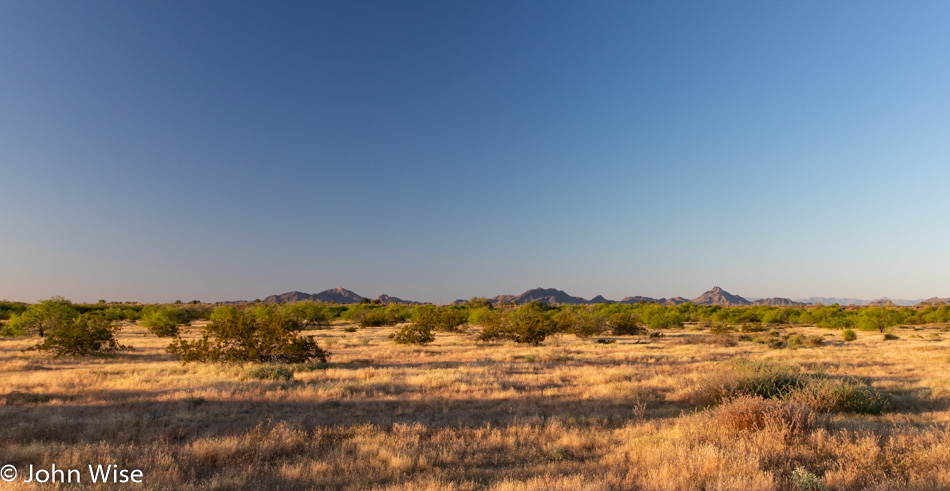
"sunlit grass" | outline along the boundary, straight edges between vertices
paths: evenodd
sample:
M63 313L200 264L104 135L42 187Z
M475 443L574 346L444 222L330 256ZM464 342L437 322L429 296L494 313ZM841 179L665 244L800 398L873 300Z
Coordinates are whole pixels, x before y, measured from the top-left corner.
M814 328L795 328L793 334L824 337L822 346L775 349L734 333L736 343L704 339L708 332L691 328L665 331L664 338L618 337L610 345L562 334L537 346L476 342L473 335L438 333L434 342L424 347L397 345L387 338L393 327L346 330L340 322L327 329L310 332L332 353L328 363L281 367L217 364L180 364L163 351L168 342L131 325L120 333L120 341L136 350L103 358L55 359L22 350L37 340L0 340L0 456L23 470L31 464L64 467L106 462L143 469L147 486L188 489L280 487L286 489L334 488L499 489L794 489L814 481L835 489L950 489L950 336L936 328L896 329L899 340L884 341L879 333L859 332L855 341L843 342L837 332ZM796 393L765 399L737 391L706 398L711 382L737 384L736 358L750 360L753 366L782 366L825 384L807 394ZM852 380L887 397L890 405L881 415L821 408L841 380Z

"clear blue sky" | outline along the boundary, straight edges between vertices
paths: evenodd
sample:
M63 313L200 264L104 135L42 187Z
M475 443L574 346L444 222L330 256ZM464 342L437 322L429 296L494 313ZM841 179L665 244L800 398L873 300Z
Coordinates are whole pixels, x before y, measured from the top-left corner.
M554 286L580 296L695 296L715 285L745 296L835 296L912 298L950 295L950 28L950 2L626 2L431 2L40 1L0 1L0 298L31 301L59 294L78 301L101 299L154 301L251 299L292 290L312 292L342 285L365 296L388 295L435 302Z

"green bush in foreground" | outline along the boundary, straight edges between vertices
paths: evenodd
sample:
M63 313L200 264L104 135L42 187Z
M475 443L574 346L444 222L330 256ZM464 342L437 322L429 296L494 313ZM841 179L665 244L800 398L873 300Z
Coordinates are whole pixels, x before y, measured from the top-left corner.
M43 337L49 332L69 325L80 315L74 304L62 297L54 297L28 307L21 314L13 315L4 328L2 334L9 336L37 335Z
M846 342L856 341L857 337L856 333L853 329L847 328L849 329L845 329L842 333L842 340Z
M302 329L301 324L281 313L276 306L258 306L248 310L239 310L232 306L222 306L214 309L211 315L211 323L204 327L205 332L199 340L187 341L180 338L168 346L168 352L174 354L183 362L202 361L206 362L225 361L242 361L292 363L300 363L313 360L326 361L328 353L317 345L312 337L303 337L298 334Z
M478 338L483 341L489 341L501 339L506 339L521 343L539 345L549 335L555 332L555 324L536 305L528 304L511 311L495 310L487 312L482 319L483 329Z
M71 356L85 356L103 354L132 348L119 345L113 334L118 329L104 316L92 314L85 314L65 323L61 326L49 331L42 343L36 345L29 349L53 353L54 357Z
M399 331L391 333L389 337L397 344L426 344L434 341L434 336L428 326L420 324L414 323L403 326Z
M143 308L139 323L158 337L174 337L179 335L179 326L187 322L187 315L182 309L172 305L150 305Z

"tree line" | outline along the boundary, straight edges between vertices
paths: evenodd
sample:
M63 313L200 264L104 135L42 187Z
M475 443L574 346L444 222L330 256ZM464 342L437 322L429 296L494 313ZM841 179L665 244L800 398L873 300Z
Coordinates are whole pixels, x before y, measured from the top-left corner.
M346 305L313 301L277 304L213 305L197 302L166 304L75 304L59 296L30 305L16 302L0 302L0 336L40 336L41 342L31 348L61 356L83 356L129 349L117 343L114 336L122 322L136 322L158 336L172 339L167 350L183 361L255 361L296 362L326 359L328 354L302 331L327 328L338 319L361 327L400 326L389 337L398 344L423 344L433 341L437 332L472 332L481 343L503 340L538 345L549 336L562 333L585 337L609 335L634 336L692 324L717 329L732 327L813 325L831 329L854 329L884 332L895 325L950 324L950 305L907 307L843 307L838 305L794 307L755 306L729 307L687 304L667 306L654 303L551 306L537 301L521 305L495 305L483 298L472 298L469 302L449 306L365 303ZM186 340L181 337L181 328L199 320L205 320L199 339Z

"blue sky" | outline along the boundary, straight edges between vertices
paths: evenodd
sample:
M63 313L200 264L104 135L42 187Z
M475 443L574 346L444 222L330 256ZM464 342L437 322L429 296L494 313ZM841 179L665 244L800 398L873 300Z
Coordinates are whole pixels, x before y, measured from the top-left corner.
M715 285L745 296L949 297L950 123L950 5L945 2L207 2L9 2L0 5L0 298L32 301L58 294L75 300L208 301L257 298L290 290L313 292L341 285L366 296L385 294L435 302L554 286L580 296L695 296Z

